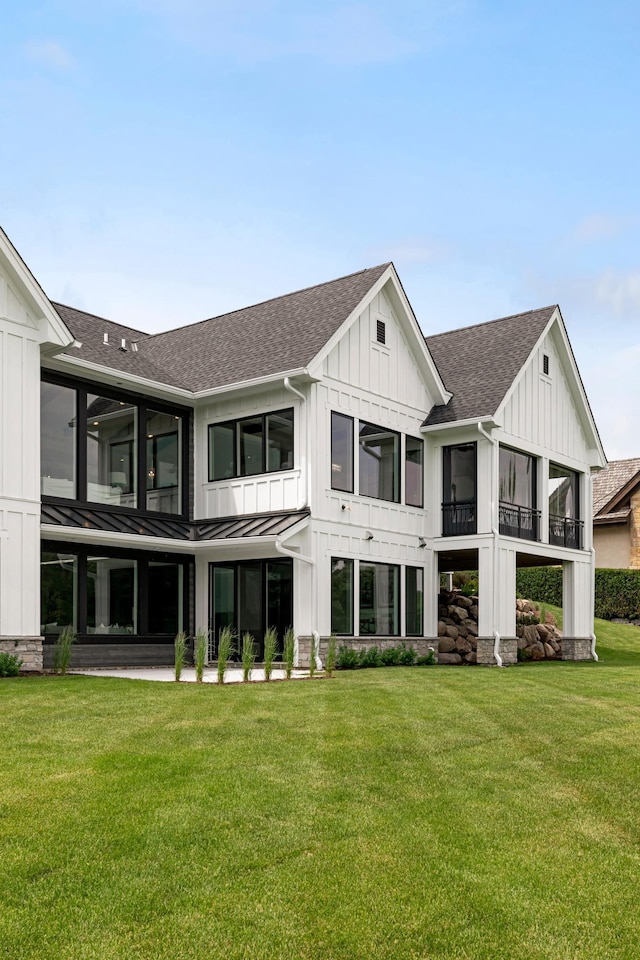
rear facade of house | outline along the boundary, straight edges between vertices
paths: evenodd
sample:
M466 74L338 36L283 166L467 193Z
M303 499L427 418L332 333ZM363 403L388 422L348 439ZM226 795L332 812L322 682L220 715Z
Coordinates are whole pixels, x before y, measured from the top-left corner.
M515 584L517 566L561 563L564 574L564 658L587 659L593 652L592 474L606 463L559 310L554 306L424 339L393 265L385 264L216 318L153 336L49 300L6 237L0 233L0 648L18 652L30 670L50 666L54 640L68 623L77 631L74 666L171 664L176 632L208 629L212 659L221 627L252 632L260 658L266 628L295 629L297 664L306 665L314 642L322 653L331 632L352 645L410 642L420 653L438 645L438 591L442 572L477 569L479 577L478 663L509 663L516 659Z

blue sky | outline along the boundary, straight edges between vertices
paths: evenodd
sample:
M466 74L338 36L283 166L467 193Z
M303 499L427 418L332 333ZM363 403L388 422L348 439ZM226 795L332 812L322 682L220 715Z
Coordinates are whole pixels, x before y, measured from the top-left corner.
M5 6L0 37L0 221L51 298L151 331L189 322L393 259L425 334L559 302L609 459L640 455L640 3L630 2L424 0L291 2L287 0L15 0Z

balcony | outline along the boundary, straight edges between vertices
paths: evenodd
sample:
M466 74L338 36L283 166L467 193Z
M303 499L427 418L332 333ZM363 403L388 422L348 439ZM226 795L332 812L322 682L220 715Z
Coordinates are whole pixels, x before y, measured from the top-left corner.
M459 536L476 534L477 530L476 500L448 502L442 503L442 536Z
M554 545L577 549L583 549L583 534L584 524L582 521L550 514L549 517L549 543Z
M531 508L507 503L500 501L499 506L499 533L507 536L534 541L539 541L541 511Z

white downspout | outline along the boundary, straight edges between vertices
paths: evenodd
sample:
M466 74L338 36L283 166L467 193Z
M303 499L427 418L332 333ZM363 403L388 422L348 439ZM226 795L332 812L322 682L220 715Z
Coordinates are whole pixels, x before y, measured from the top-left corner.
M297 509L302 509L310 506L310 483L309 444L310 426L308 422L308 418L305 418L304 428L305 432L305 455L304 470L305 476L303 501L299 505ZM303 409L306 407L306 398L304 394L290 383L290 377L284 377L283 383L286 390L290 392L300 399Z
M497 525L496 494L498 478L495 474L495 462L497 450L497 441L490 436L479 421L478 428L480 434L489 441L492 447L491 468L491 481L492 497L491 501L492 533L494 538L493 567L494 582L493 587L494 592L493 597L494 625L499 606L498 587L498 549L499 533ZM494 642L493 654L498 667L502 667L503 663L500 653L501 636L495 628L493 632Z
M591 595L591 607L595 614L595 549L592 544L590 550L592 561ZM591 636L591 656L594 661L598 662L599 658L596 652L596 635L592 631Z

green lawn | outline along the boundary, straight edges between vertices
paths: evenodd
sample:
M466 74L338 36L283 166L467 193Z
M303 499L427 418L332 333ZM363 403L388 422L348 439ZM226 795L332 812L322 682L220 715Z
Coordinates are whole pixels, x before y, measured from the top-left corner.
M477 960L638 958L640 950L640 628L598 624L600 664L539 663L507 668L391 668L339 674L334 680L220 687L79 677L0 680L0 957L35 960L233 958L368 958L461 958Z

